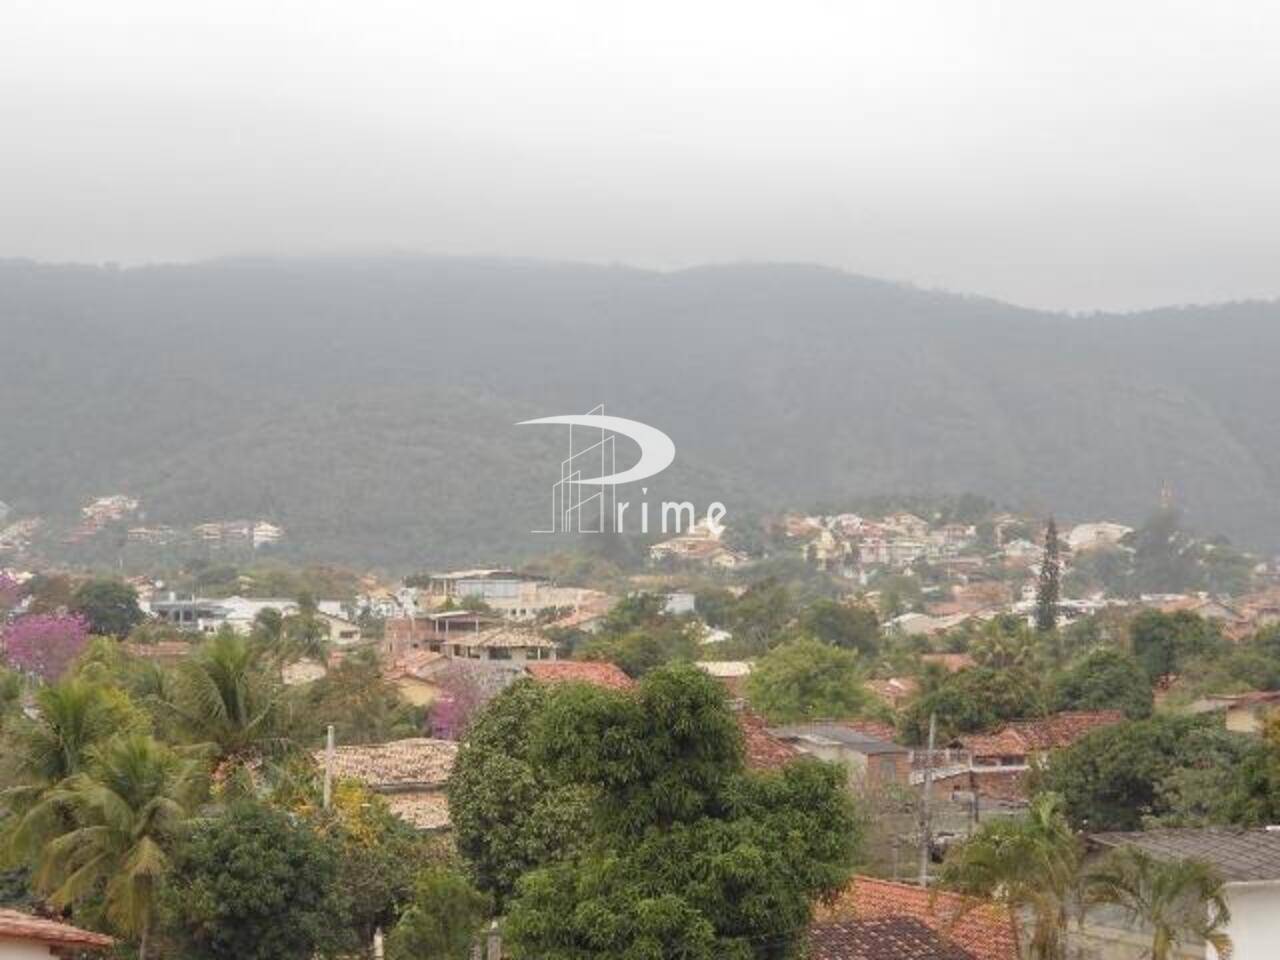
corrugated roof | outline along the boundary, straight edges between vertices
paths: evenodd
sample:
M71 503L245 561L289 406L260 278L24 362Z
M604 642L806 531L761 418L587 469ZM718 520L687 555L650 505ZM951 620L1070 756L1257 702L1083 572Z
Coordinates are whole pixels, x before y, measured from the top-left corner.
M1172 860L1188 858L1202 861L1214 867L1228 883L1280 881L1280 831L1267 829L1238 829L1219 827L1201 828L1174 828L1137 832L1114 832L1097 834L1090 837L1093 842L1109 847L1135 846L1158 858Z

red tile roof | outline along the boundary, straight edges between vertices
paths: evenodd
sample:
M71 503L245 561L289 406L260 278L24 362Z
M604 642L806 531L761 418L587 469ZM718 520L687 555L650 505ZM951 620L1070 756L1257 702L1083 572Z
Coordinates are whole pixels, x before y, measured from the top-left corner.
M812 924L807 939L807 960L975 960L974 955L942 937L920 921L909 917L887 917L878 919L830 921Z
M978 960L1021 960L1016 922L1010 910L992 902L975 902L956 894L858 875L832 903L818 907L819 921L847 919L865 920L883 918L903 917L915 919Z
M11 909L0 909L0 940L9 939L32 941L63 947L82 949L106 949L113 945L114 939L105 935L84 930L64 923L37 917Z
M1064 748L1070 746L1095 729L1123 722L1124 716L1120 710L1101 710L1097 711L1073 711L1058 713L1042 719L1012 722L994 733L976 735L960 738L961 743L976 756L1024 756L1029 753Z
M764 719L747 711L741 711L736 714L739 726L744 738L744 749L746 766L752 770L761 771L776 770L803 754L797 748L769 733Z
M546 661L529 663L526 668L527 673L536 680L549 683L568 682L582 682L614 690L628 690L634 686L634 681L613 663L586 661Z

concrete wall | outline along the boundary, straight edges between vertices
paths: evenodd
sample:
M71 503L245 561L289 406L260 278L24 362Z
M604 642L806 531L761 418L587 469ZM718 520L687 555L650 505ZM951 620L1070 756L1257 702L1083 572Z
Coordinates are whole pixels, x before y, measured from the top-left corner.
M1227 930L1233 941L1232 960L1270 960L1280 956L1280 883L1261 885L1241 885L1228 887L1228 903L1232 918ZM1210 948L1209 955L1213 960L1218 960L1217 952Z
M25 940L18 940L6 938L0 938L0 960L49 960L53 954L46 945Z

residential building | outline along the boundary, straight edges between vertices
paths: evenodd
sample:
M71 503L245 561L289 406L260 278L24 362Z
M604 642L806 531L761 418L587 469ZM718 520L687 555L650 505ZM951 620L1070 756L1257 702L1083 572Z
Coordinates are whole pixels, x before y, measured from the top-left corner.
M1068 747L1092 731L1125 721L1124 714L1118 710L1099 710L1095 711L1065 711L1040 719L1010 722L995 732L959 737L958 745L971 752L974 768L1026 768L1043 758L1052 750Z
M1073 553L1083 552L1094 549L1118 546L1123 538L1133 532L1133 528L1118 523L1108 522L1094 522L1076 525L1066 535L1065 542Z
M295 615L300 609L295 601L281 598L250 599L237 596L216 599L180 598L171 593L151 600L148 605L151 615L180 629L203 633L214 633L223 627L229 627L239 633L251 632L258 615L265 610L275 610L283 616Z
M448 657L519 666L529 661L558 660L556 644L535 630L508 624L491 627L474 633L465 631L451 635L442 646L442 650Z
M115 941L109 936L89 931L61 922L10 909L0 909L0 960L42 960L80 955L86 951L99 952L109 950Z
M911 756L908 748L870 735L850 725L834 722L801 724L770 728L771 735L792 745L800 751L826 761L838 763L846 768L850 785L861 789L874 790L893 785L905 786L910 782Z
M1260 734L1269 715L1280 707L1280 691L1253 691L1239 694L1216 694L1207 696L1193 703L1190 708L1194 713L1209 713L1221 711L1224 716L1224 724L1228 730L1239 733Z
M1209 864L1223 878L1230 919L1225 929L1233 944L1231 960L1274 960L1280 948L1280 831L1271 828L1247 829L1210 827L1095 834L1090 839L1091 846L1099 857L1110 850L1133 846L1158 859L1172 860L1193 859ZM1150 933L1134 926L1122 912L1113 907L1099 907L1088 910L1080 936L1085 947L1104 960L1138 960L1151 945ZM1179 956L1218 960L1218 953L1211 946L1196 945Z
M337 647L350 647L358 645L362 642L363 637L361 628L355 623L344 617L318 611L315 617L326 627L328 642Z

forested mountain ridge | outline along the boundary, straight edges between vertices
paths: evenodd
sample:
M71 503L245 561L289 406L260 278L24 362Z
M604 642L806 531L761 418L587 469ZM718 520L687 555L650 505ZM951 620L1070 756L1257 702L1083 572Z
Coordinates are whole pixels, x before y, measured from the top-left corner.
M0 494L19 513L72 513L90 496L122 491L142 499L148 522L177 524L260 515L286 526L289 548L311 558L406 565L493 559L545 545L526 533L544 524L565 438L554 431L513 426L520 420L607 406L608 412L648 422L673 436L676 464L650 484L649 499L724 500L730 511L801 506L890 491L971 492L1062 516L1140 520L1169 484L1192 524L1262 549L1280 546L1280 424L1273 413L1280 353L1280 304L1246 303L1121 315L1064 316L888 283L805 265L735 265L659 273L625 268L490 259L408 258L244 259L130 269L0 262Z

